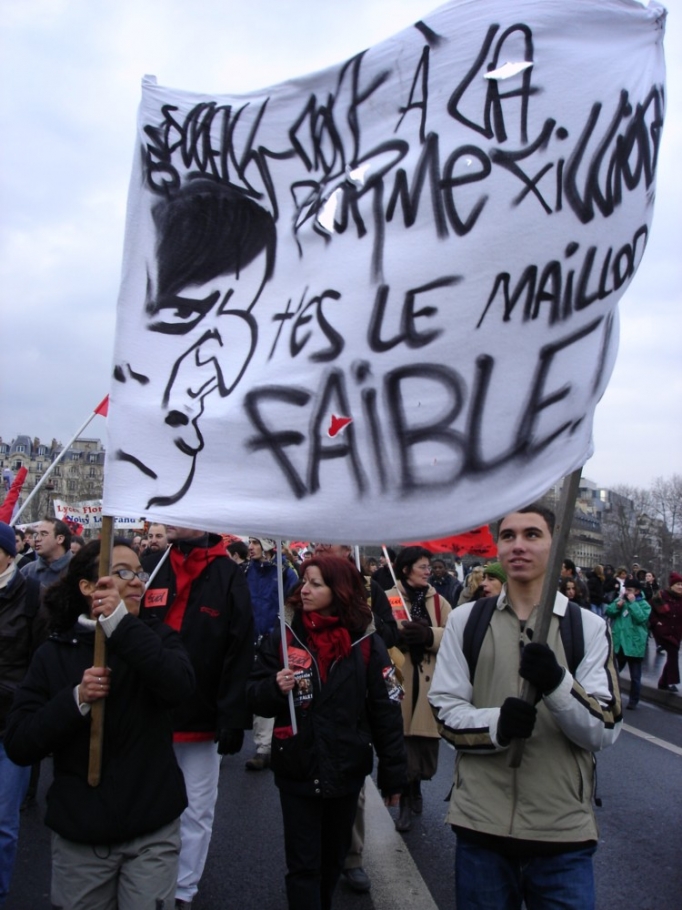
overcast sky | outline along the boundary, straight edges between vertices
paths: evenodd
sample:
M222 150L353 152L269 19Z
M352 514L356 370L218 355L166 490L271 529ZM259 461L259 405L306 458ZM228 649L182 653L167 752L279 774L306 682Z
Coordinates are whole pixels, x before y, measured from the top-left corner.
M0 433L5 442L20 433L67 442L108 390L127 196L142 75L155 74L160 84L209 93L241 93L329 66L413 23L439 5L423 0L258 0L250 3L220 0L119 0L3 0L0 27L0 275L3 355L0 365ZM667 33L668 105L659 168L653 229L644 261L621 303L621 344L615 372L597 412L594 431L596 452L582 473L605 487L624 482L641 485L682 470L682 183L682 0L669 0ZM104 419L96 416L87 433L104 438Z

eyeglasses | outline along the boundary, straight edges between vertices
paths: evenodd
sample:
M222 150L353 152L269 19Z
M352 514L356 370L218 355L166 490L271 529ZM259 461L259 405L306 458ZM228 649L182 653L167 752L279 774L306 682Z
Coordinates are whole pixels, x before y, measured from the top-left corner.
M114 571L110 574L116 575L126 581L131 581L136 577L141 583L146 584L150 577L149 573L144 571L134 572L129 569L119 569Z

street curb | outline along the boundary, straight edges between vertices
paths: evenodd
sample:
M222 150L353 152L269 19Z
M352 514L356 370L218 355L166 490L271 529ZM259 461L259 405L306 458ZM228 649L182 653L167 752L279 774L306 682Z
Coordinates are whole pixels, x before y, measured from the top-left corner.
M439 910L412 857L405 841L395 830L393 819L385 806L373 780L369 776L366 780L366 825L364 865L373 883L371 893L374 910L391 910L408 907L412 910Z
M670 710L682 713L682 696L679 692L677 693L665 690L660 690L654 687L648 685L642 684L640 698L660 705ZM629 694L630 688L630 679L620 679L620 685L621 691Z

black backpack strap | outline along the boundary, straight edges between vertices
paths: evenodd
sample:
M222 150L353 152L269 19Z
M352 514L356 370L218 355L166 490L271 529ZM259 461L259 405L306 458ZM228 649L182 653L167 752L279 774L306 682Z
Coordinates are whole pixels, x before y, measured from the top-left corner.
M497 596L492 596L477 600L473 606L463 632L462 650L469 666L469 679L473 683L477 663L482 644L497 603Z
M566 612L560 620L560 633L567 660L568 668L573 676L584 655L584 637L581 612L581 606L569 600Z

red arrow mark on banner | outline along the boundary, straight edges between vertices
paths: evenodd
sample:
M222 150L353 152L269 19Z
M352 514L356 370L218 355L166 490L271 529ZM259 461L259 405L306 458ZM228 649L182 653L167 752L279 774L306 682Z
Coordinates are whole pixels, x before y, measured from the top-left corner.
M329 437L333 438L343 431L345 427L352 423L352 418L346 417L340 417L333 414L331 416L328 432Z

